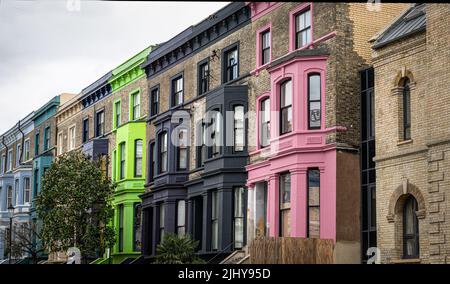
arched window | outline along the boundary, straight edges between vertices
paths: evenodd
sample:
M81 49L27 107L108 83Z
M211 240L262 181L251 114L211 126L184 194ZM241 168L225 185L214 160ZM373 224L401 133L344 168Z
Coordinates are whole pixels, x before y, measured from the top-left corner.
M292 80L287 80L281 84L280 89L280 135L287 133L292 131L292 92L293 94L292 85Z
M403 258L419 258L419 232L418 219L416 213L418 209L418 204L415 198L410 194L405 201L403 209Z
M411 139L411 118L410 97L410 88L409 84L410 82L408 78L405 78L403 82L403 92L402 96L403 102L403 140L407 140Z

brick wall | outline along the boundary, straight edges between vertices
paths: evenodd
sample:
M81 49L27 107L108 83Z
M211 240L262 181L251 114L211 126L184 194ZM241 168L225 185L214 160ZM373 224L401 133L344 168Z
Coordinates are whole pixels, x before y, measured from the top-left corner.
M374 51L375 84L376 126L377 213L378 246L381 250L383 262L397 262L403 255L403 239L401 211L406 192L414 195L419 204L418 218L419 226L420 262L425 263L449 263L450 246L447 239L450 228L450 223L447 217L450 207L447 202L450 189L450 179L447 174L450 169L450 138L448 130L450 126L448 95L450 84L447 79L450 67L448 63L450 52L448 48L450 24L450 4L426 4L427 26L426 32L419 33ZM409 76L411 83L411 141L401 143L401 93L396 87L403 76Z

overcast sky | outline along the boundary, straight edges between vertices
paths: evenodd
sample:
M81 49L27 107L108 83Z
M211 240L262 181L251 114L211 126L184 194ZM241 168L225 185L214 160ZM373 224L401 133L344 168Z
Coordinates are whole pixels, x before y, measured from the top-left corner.
M150 45L166 41L191 25L196 24L216 11L225 6L227 2L116 2L81 0L78 5L76 0L0 0L0 135L32 111L37 109L53 97L63 92L78 93L85 87L138 52Z

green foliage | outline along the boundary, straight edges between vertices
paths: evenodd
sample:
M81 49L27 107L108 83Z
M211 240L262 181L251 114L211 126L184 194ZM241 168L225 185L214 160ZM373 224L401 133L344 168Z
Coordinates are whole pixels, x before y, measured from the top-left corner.
M178 236L174 234L166 234L162 242L157 246L156 251L157 254L155 264L200 264L205 263L195 255L196 250L198 246L199 242L191 239L189 235L182 236Z
M36 206L38 215L42 220L42 241L47 249L51 252L64 251L70 247L75 246L79 248L83 257L95 257L96 253L103 253L105 248L110 247L115 243L114 229L106 225L113 215L113 211L110 201L116 186L106 177L101 168L101 159L93 161L79 151L72 151L58 157L44 175L41 192L37 195Z

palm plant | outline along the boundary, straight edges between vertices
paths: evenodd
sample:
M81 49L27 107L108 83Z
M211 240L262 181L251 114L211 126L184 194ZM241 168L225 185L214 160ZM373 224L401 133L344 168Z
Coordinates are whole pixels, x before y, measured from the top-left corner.
M156 251L156 264L199 264L204 263L201 259L196 256L195 253L199 243L198 241L191 239L190 235L179 236L175 234L168 233L164 237L163 241L157 246Z

